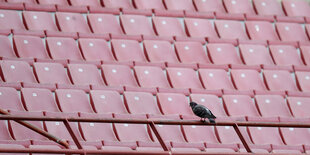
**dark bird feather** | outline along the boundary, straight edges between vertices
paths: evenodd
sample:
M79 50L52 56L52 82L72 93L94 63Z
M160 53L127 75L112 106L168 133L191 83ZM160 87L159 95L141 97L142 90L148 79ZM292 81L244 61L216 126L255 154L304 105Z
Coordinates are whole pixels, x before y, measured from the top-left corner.
M194 102L190 102L190 106L192 109L193 113L197 116L201 118L201 121L205 121L206 118L208 118L210 123L215 123L215 120L214 119L216 118L208 108L202 105L198 104Z

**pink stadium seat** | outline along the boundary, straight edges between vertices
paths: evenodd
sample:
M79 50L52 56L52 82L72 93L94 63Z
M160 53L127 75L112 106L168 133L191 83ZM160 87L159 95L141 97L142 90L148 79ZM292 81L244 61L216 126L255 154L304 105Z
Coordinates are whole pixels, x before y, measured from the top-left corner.
M89 33L91 32L89 28L87 23L82 14L72 13L64 13L56 12L56 16L57 24L62 32L76 32Z
M13 121L9 121L9 124L8 124L12 131L12 136L17 140L43 140L43 141L47 140L47 138L41 135L36 132L29 129ZM44 130L43 127L43 122L39 121L27 121L34 126L35 126L40 129Z
M88 98L84 91L80 90L66 89L58 89L55 91L56 97L56 99L59 105L60 109L64 112L77 112L94 113L94 112L88 100Z
M101 39L94 39L84 38L80 38L79 40L79 44L80 50L81 50L86 61L99 61L101 60L109 62L115 61L115 60L107 42L105 40Z
M0 30L12 30L10 29L19 30L25 30L25 28L21 20L21 18L17 11L11 10L0 10Z
M255 5L255 9L256 9L258 15L276 15L283 16L285 15L282 9L281 4L281 3L276 0L253 0L253 4Z
M263 75L267 86L269 90L282 91L286 90L293 91L298 91L298 90L294 81L292 78L292 77L288 71L280 70L264 70L264 71Z
M194 8L192 0L164 0L166 6L168 10L182 10L191 11L195 11L195 8Z
M310 114L308 110L308 109L310 106L310 104L308 104L310 100L310 98L302 97L287 97L287 101L294 117L297 118L310 118Z
M196 73L193 69L183 68L167 68L167 75L170 82L173 88L192 88L203 89L202 85Z
M202 81L203 86L207 89L212 90L217 89L234 90L234 87L225 70L217 69L199 69L199 74L200 78Z
M0 54L1 56L0 57L11 58L16 58L16 56L13 49L11 45L11 43L8 37L6 36L4 36L0 35L0 49L1 47Z
M45 122L45 126L47 131L48 132L53 135L56 135L61 139L73 141L73 140L70 134L65 126L62 122L55 122L47 121L49 122ZM70 123L71 126L73 131L77 138L77 139L81 141L82 140L81 136L78 131L77 125L74 123Z
M89 24L91 28L94 33L105 34L110 34L108 33L115 34L123 34L122 28L121 28L120 24L119 24L116 16L109 14L88 14L88 16L87 16Z
M145 40L144 43L144 48L148 58L150 61L151 62L168 62L177 63L178 61L176 54L171 44L167 41L149 40Z
M96 66L95 65L85 64L68 64L68 68L70 76L72 80L73 84L80 85L88 85L92 84L101 85L105 85L103 80Z
M22 97L21 95L24 104L27 110L30 111L34 112L38 111L39 112L43 111L52 112L60 112L56 104L53 94L50 90L45 89L27 88L23 88L21 91Z
M302 57L302 58L307 66L309 66L310 64L310 46L300 46L300 49L301 53L300 53Z
M146 62L146 59L143 52L141 47L138 41L132 40L112 40L111 43L112 49L114 53L117 60L120 61L130 62L131 61Z
M138 85L136 80L132 73L130 68L128 66L120 65L102 65L102 74L104 77L106 83L110 86L130 86L137 87Z
M184 21L186 33L191 37L203 37L214 38L218 38L218 36L213 26L213 24L211 21L203 19L195 18L185 18Z
M247 21L246 24L247 31L251 40L265 40L274 41L278 41L279 39L274 29L272 24L268 22L262 21Z
M0 123L0 134L1 132L0 136L0 140L3 141L12 141L13 139L10 134L7 126L7 121L3 120L1 120Z
M141 87L149 87L153 88L155 87L166 88L170 88L170 86L166 77L163 70L162 69L158 67L140 66L136 66L134 67L135 73L135 75Z
M226 13L225 9L223 5L222 1L214 0L193 0L194 3L196 7L199 12L213 12Z
M251 15L255 14L254 10L252 6L252 2L251 2L247 0L223 0L225 6L228 12L228 13L235 14L247 14Z
M25 21L25 24L28 30L45 30L54 31L58 31L58 30L55 23L54 23L52 15L46 12L28 11L24 11L23 13L23 17Z
M13 41L14 49L16 49L16 51L19 57L26 58L34 58L49 59L49 57L46 50L42 40L41 38L32 36L19 36L17 35L13 37Z
M1 67L2 72L1 73L3 78L5 82L24 82L33 83L37 83L37 82L34 76L32 69L28 63L23 61L1 61L0 65Z
M25 111L25 109L23 107L17 92L14 88L6 87L0 87L0 94L1 92L0 99L0 105L1 109L6 110L21 111Z
M165 7L162 0L133 0L133 3L134 1L136 7L138 8L136 9L152 9L165 10Z
M82 0L70 0L70 4L73 6L101 6L100 1L96 0L86 0L88 1Z
M258 108L260 112L263 117L292 117L292 116L286 103L283 97L278 95L256 95L255 98L256 103Z
M209 54L211 59L214 64L242 64L240 57L239 57L235 48L232 44L208 44L207 47Z
M232 126L218 126L214 129L216 129L216 132L218 136L219 141L222 143L227 144L242 144L242 143L239 137ZM246 138L249 136L243 134L244 138Z
M302 90L304 92L309 92L310 90L310 72L304 72L296 71L295 74L297 84L301 91Z
M249 39L245 31L245 29L242 23L238 21L220 20L216 20L215 23L216 28L218 33L219 33L220 38L227 39L234 39L247 40ZM232 0L231 2L233 2Z
M38 3L41 4L48 4L63 5L67 5L65 6L69 5L67 0L52 0L54 1L47 0L38 0Z
M308 2L303 0L283 0L282 3L283 7L285 11L288 16L303 16L310 17L310 8Z
M282 134L284 142L288 145L310 145L310 134L309 129L305 128L280 128L280 133Z
M7 0L8 3L21 3L32 4L36 4L36 1L34 0Z
M239 47L240 53L245 63L245 64L250 65L262 65L260 64L269 65L274 65L273 61L270 54L268 50L265 46L261 45L244 44L240 44Z
M78 48L75 40L71 38L62 38L54 37L50 37L46 39L46 44L49 52L52 58L56 60L62 60L66 59L75 60L81 60L83 59L81 54L79 48Z
M128 111L129 110L131 114L150 114L161 115L161 113L154 99L155 99L153 95L149 93L141 92L125 92L124 95L124 101L128 107Z
M302 25L295 23L282 23L278 22L277 24L276 22L276 29L278 33L281 40L284 41L302 41L304 42L309 41L309 40L302 26Z
M121 24L123 28L125 33L128 35L141 35L154 36L155 34L153 29L149 20L146 16L130 15L121 15L120 18Z
M267 90L261 78L260 73L255 70L231 70L231 77L235 85L238 90L259 90L263 91Z
M182 63L194 63L209 64L211 63L209 59L203 46L198 42L175 42L175 49Z
M35 73L40 84L41 83L45 83L54 84L54 83L61 84L71 84L66 71L63 65L56 63L35 63L34 66Z
M134 9L133 4L132 6L131 0L103 0L103 3L105 7L110 8L117 8L130 9Z
M303 66L303 64L297 52L297 50L295 47L286 45L273 45L269 46L269 47L274 60L277 65L290 65Z
M115 130L121 142L135 142L139 141L140 142L152 142L151 138L148 133L147 129L147 125L143 124L125 124L115 123ZM132 134L128 134L129 131Z
M255 105L252 100L250 96L244 95L223 95L223 101L225 105L227 111L230 116L239 116L243 117L247 116L256 117L260 117ZM240 108L241 107L243 108Z
M154 28L156 32L159 36L175 36L186 37L186 35L179 20L177 18L163 17L153 17L153 22Z
M91 90L90 93L90 100L92 105L97 113L103 114L104 113L109 113L126 114L128 113L124 104L119 93L114 91L95 90Z

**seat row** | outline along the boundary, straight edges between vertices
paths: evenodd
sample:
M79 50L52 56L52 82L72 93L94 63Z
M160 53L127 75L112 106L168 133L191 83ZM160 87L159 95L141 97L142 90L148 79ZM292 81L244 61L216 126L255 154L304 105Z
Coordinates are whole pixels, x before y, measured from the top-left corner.
M198 42L178 41L172 44L168 41L146 40L140 43L134 40L130 40L114 39L109 42L103 39L96 39L82 38L75 40L71 38L53 37L49 37L45 39L41 39L40 37L15 35L13 38L13 47L8 36L0 36L0 46L2 50L0 52L2 59L17 60L21 60L32 63L35 62L59 62L65 65L68 63L86 63L95 64L99 66L103 63L115 63L133 65L141 65L165 67L185 67L195 69L209 67L227 69L229 64L231 68L244 68L261 70L260 68L268 69L269 68L283 69L293 71L293 66L296 71L305 70L309 70L304 66L309 66L310 62L310 46L301 46L298 48L288 45L271 45L267 47L262 45L242 44L236 47L231 44L225 43L211 43L204 46Z
M282 3L275 0L254 0L253 3L249 1L245 0L208 0L210 1L202 0L134 0L86 0L62 0L54 1L42 0L38 0L38 4L48 6L46 5L51 5L51 6L39 9L42 10L49 11L52 9L57 9L52 7L52 5L57 5L58 10L75 11L87 11L87 7L83 8L83 6L87 6L101 8L99 7L112 8L122 8L123 11L128 12L133 12L143 14L148 14L154 9L156 14L167 15L171 15L178 16L182 15L184 10L187 13L192 14L197 11L200 13L212 13L214 12L223 16L223 14L230 14L234 16L234 18L242 18L242 14L246 14L252 18L272 18L272 16L276 16L281 19L290 20L290 18L285 18L286 16L291 17L309 17L309 12L310 8L307 1L301 0L286 0L282 1ZM9 3L24 3L28 6L25 8L37 8L36 5L37 4L35 0L5 0ZM71 9L68 8L69 4L73 6ZM16 6L15 9L21 9L21 7ZM137 9L137 12L132 10ZM257 15L262 17L256 17Z
M93 34L107 39L107 36L100 36L106 34L112 34L111 37L124 39L125 38L135 39L140 41L142 35L144 39L155 39L172 41L174 36L176 40L195 40L204 43L207 37L209 42L217 42L220 38L236 44L236 38L242 42L250 42L254 43L267 44L266 41L270 41L271 43L294 42L295 45L297 41L304 44L309 44L309 39L302 25L297 23L279 22L276 23L276 30L272 24L272 23L265 21L246 21L244 26L243 22L239 21L225 20L217 20L213 23L211 20L199 18L185 18L180 21L178 18L164 17L155 16L151 18L146 16L138 15L120 15L120 21L118 21L118 16L111 14L88 14L87 17L88 22L87 23L83 14L75 13L70 13L56 12L55 15L57 26L54 22L53 15L47 12L25 11L22 13L24 22L22 22L18 11L0 10L0 15L3 15L0 19L0 29L1 29L8 34L12 28L15 34L20 34L25 35L30 34L42 36L43 38L45 30L47 36L67 36L76 37L76 32L79 32L79 37L89 37L89 34ZM304 26L308 32L310 28L309 25ZM150 21L152 18L152 24Z

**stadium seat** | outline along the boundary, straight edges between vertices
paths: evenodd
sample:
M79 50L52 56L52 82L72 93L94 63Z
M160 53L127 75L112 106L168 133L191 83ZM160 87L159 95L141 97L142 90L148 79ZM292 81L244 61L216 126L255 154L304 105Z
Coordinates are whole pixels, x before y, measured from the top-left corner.
M122 35L123 33L122 29L117 19L117 17L111 14L88 14L87 18L90 26L93 32L93 33L102 34L113 34Z
M0 132L1 132L0 136L0 140L3 141L13 141L13 139L9 132L8 126L7 125L7 121L3 120L1 120L0 123Z
M256 100L257 107L263 117L284 117L288 118L292 117L292 116L286 103L284 98L282 96L276 95L256 95L255 98L255 102Z
M218 36L213 26L213 24L211 21L203 19L195 18L185 18L184 20L184 24L186 29L185 29L188 36L193 37L199 37L218 38Z
M203 89L202 85L196 73L193 69L181 68L167 68L167 75L170 82L173 88L190 88L199 89Z
M47 0L38 0L38 3L41 4L46 4L44 5L51 4L64 6L68 6L69 5L67 0L55 0L51 1Z
M25 30L25 28L21 20L21 18L17 11L11 10L0 10L0 30Z
M52 15L46 12L30 11L24 11L23 13L23 17L25 21L25 24L28 30L40 31L44 30L53 31L58 31L56 24L54 23Z
M232 44L218 44L214 43L212 44L208 44L207 47L209 54L211 59L214 64L242 64L240 57L239 57L235 48Z
M152 141L148 133L147 128L148 128L147 125L143 124L125 124L115 123L115 130L121 142L135 142L139 141L146 142L152 142ZM128 134L128 132L131 132L131 134Z
M193 0L194 3L199 13L200 12L211 12L226 13L225 9L222 2L217 0Z
M252 6L252 3L250 1L246 0L231 0L233 1L227 0L223 0L226 10L227 8L228 13L233 14L247 14L251 15L255 14L254 10Z
M56 60L64 60L68 59L73 60L83 60L82 56L77 46L77 44L75 40L71 38L66 38L52 37L48 37L46 40L46 44L48 51L53 59Z
M310 141L309 140L310 136L309 129L305 128L280 128L280 132L283 138L284 142L288 145L310 145Z
M8 3L21 3L32 4L36 4L36 1L34 0L7 0Z
M307 104L310 100L310 98L304 97L287 97L287 101L290 108L294 117L297 118L310 118L310 114L308 110L307 111L309 104Z
M134 68L135 74L140 86L143 87L148 87L152 88L156 87L165 88L170 88L170 86L166 77L163 70L162 69L158 67L148 66L135 66Z
M56 12L56 16L57 24L62 32L76 32L89 33L91 32L89 28L87 23L82 14L72 13L64 13Z
M115 134L114 133L112 124L108 123L102 123L84 122L85 123L80 122L79 125L81 133L85 140L89 142L102 141L118 141ZM97 132L97 131L101 131L102 132Z
M238 21L222 20L216 20L215 23L216 28L218 33L219 33L220 38L225 39L236 39L245 40L249 40L249 39L245 31L245 29L242 23Z
M149 93L141 92L124 92L124 101L126 104L130 113L133 114L146 114L161 115L161 113L154 99L155 99L153 95Z
M16 49L16 51L19 57L24 58L34 58L49 59L49 57L46 50L42 40L41 38L32 36L19 36L17 35L13 37L13 41L14 49Z
M209 64L211 63L208 57L204 48L200 43L196 42L175 42L175 48L176 52L182 63L194 63Z
M288 71L280 70L264 70L263 74L265 81L266 84L269 90L280 91L286 91L284 90L293 91L298 91L298 90L294 81L294 80Z
M215 127L215 128L219 141L224 144L242 144L242 143L239 137L232 126L219 126ZM249 136L243 134L244 138L246 138Z
M296 80L298 87L299 88L304 92L308 92L310 91L309 87L310 88L309 86L310 82L309 83L310 77L310 72L306 72L296 71L295 74Z
M70 0L70 4L73 6L101 6L100 1L94 0L86 0L88 1L80 0Z
M85 64L68 64L68 68L69 74L73 83L73 84L80 85L92 85L90 84L99 85L105 85L103 80L96 66L95 65Z
M300 53L302 58L307 66L309 66L310 64L310 46L300 46Z
M12 121L9 121L8 124L12 131L12 136L13 136L15 140L35 140L46 141L49 140L45 137L36 132L29 129L21 125L16 122ZM43 122L39 121L28 121L29 123L38 128L42 130L44 130L43 127Z
M186 35L179 20L177 18L163 17L153 17L153 22L154 28L156 32L159 36L173 36L186 37Z
M13 49L11 45L11 43L8 37L6 36L0 35L0 48L3 50L0 50L0 55L1 55L0 57L5 58L16 58L16 56Z
M297 52L297 50L296 48L292 46L282 45L273 45L269 46L269 47L274 60L277 65L288 65L303 66L303 64Z
M244 95L223 95L223 102L225 105L226 110L229 115L235 117L244 117L248 116L253 117L260 117L259 113L257 110L255 105L252 100L250 96ZM241 107L243 108L240 108Z
M6 110L21 111L25 111L25 110L18 95L18 91L13 88L7 87L0 87L0 105L1 109Z
M202 83L205 88L209 90L220 89L233 90L235 89L227 74L228 73L224 70L218 69L199 69L199 76L202 81Z
M61 122L56 122L46 121L45 124L46 129L50 134L55 135L61 139L66 140L73 141L73 140L65 125ZM78 131L77 124L75 123L70 123L71 129L72 127L73 132L79 141L81 141L83 140L81 136Z
M150 22L148 18L149 17L144 16L132 15L121 15L120 17L120 21L125 33L128 35L142 35L151 36L155 36L155 34Z
M310 17L310 8L308 2L303 0L299 1L300 0L283 0L282 2L283 8L288 16L301 16Z
M282 9L281 4L281 3L276 0L253 0L253 3L255 7L255 11L256 10L258 15L266 15L266 16L270 15L273 16L271 15L285 16L285 15Z
M234 83L234 84L238 90L258 90L263 91L267 90L261 78L260 73L255 70L239 70L233 69L235 70L231 70L231 77Z
M167 62L178 63L178 60L175 52L171 44L167 41L149 40L145 40L144 43L144 48L148 58L150 61L151 62L160 63Z
M63 65L56 63L35 63L34 66L34 70L36 75L39 82L39 83L44 84L44 83L53 84L57 83L58 84L71 84L66 71ZM50 77L52 76L53 78Z
M309 41L309 40L302 26L302 25L295 23L285 23L277 22L276 25L276 29L278 33L281 40L284 41L298 41L305 42Z
M104 64L106 65L102 65L102 75L104 76L105 82L106 82L108 86L128 86L137 87L138 85L136 80L132 73L131 69L127 66L121 65L108 65Z
M138 7L136 8L142 10L145 9L150 9L165 10L165 7L162 0L133 0L133 3L134 1L136 7Z
M246 24L247 31L251 40L262 40L267 41L265 40L272 41L278 41L279 39L274 29L272 24L268 22L262 21L248 21L244 24Z
M141 47L138 41L132 40L112 40L111 42L111 46L113 53L114 51L115 56L118 61L129 62L131 61L146 62L146 59L143 52Z
M242 58L246 65L274 65L273 60L270 55L268 50L265 46L261 45L245 44L240 44L239 46L240 54Z
M182 10L191 11L195 11L195 10L192 0L180 0L182 1L178 0L164 0L165 6L166 4L167 9L172 11L175 10Z
M37 83L37 82L34 76L32 69L28 63L24 61L1 61L0 65L1 67L2 73L1 73L3 78L5 82L9 82L14 83L18 82Z
M110 8L117 8L130 9L134 9L133 4L132 6L131 0L103 0L103 3L105 7Z

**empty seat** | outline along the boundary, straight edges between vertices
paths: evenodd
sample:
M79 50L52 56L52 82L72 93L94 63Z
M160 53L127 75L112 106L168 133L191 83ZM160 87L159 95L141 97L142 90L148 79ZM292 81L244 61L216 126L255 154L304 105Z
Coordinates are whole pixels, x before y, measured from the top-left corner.
M304 97L287 97L287 101L294 117L299 118L309 118L310 116L310 114L308 110L307 110L310 106L310 104L308 104L310 100L310 98Z
M128 66L120 65L102 65L102 73L107 84L107 85L112 86L131 86L135 87L138 86L137 82L131 71L131 70Z
M170 88L170 86L166 77L163 70L162 69L158 67L140 66L135 66L134 68L136 77L141 87L148 87L152 88L156 87L165 88Z
M55 0L51 1L47 0L38 0L38 3L41 4L46 4L61 5L68 6L69 5L67 0Z
M70 0L70 4L73 6L101 6L100 1L96 0L86 0L88 1L82 0Z
M255 98L256 103L258 108L260 112L263 117L291 117L291 114L285 101L283 97L278 95L256 95Z
M153 22L156 33L160 36L177 36L186 37L186 35L179 20L177 18L163 17L153 17Z
M66 71L63 65L56 63L35 63L34 65L34 69L39 83L43 83L56 84L54 83L61 84L71 84Z
M9 121L9 125L11 128L12 134L15 140L41 140L45 141L48 140L47 138L32 130L19 124L19 123L13 121ZM27 121L27 122L36 127L42 130L44 130L43 127L43 122L39 121Z
M34 0L7 0L8 3L19 3L32 4L36 4L36 1Z
M119 93L114 91L95 90L91 90L90 93L90 100L93 107L96 112L101 114L106 113L111 113L124 114L128 113L124 104Z
M195 8L194 8L192 0L164 0L166 6L168 10L182 10L191 11L195 11Z
M277 24L276 22L276 28L280 38L283 41L309 41L309 40L302 26L302 25L295 23L282 23L278 22Z
M83 59L79 49L78 50L77 44L75 40L71 38L62 38L54 37L50 37L46 39L46 44L49 52L52 58L58 60L70 59L71 60L81 60Z
M1 73L3 78L5 82L22 82L37 83L37 82L34 76L32 69L28 63L24 61L1 61L0 65L1 67L2 73Z
M310 17L310 8L308 2L303 0L283 0L282 3L283 7L285 11L288 16L303 16Z
M249 127L248 130L254 144L259 144L263 145L266 144L281 145L285 145L284 142L283 142L279 132L279 128L273 127Z
M146 16L130 15L121 15L120 18L121 23L123 27L124 31L127 35L141 35L154 36L155 34L153 29L149 20Z
M181 94L171 93L157 93L157 99L160 107L164 115L193 115L193 113L190 107L187 99L185 95ZM176 108L177 107L179 108Z
M231 76L235 85L238 90L263 90L261 91L267 90L261 78L260 73L255 70L231 70Z
M19 57L26 58L34 58L49 59L49 57L44 46L42 39L38 37L30 36L20 36L16 35L13 39L14 48L15 48L17 53Z
M87 19L88 17L88 23L89 23L91 28L94 33L105 34L110 34L108 33L115 34L123 34L123 32L119 23L116 16L115 16L111 14L88 14Z
M209 64L211 63L209 59L203 46L198 42L175 42L175 49L181 62L184 63L194 63Z
M247 31L251 40L265 40L274 41L278 41L279 39L275 31L274 30L273 25L271 23L262 21L247 21L246 24Z
M56 93L56 98L61 110L64 112L79 112L92 113L94 112L88 100L88 98L84 91L80 90L66 89L58 89L54 92Z
M52 14L50 14L47 12L29 11L25 11L24 10L23 15L25 22L25 24L28 30L45 30L54 31L58 31L57 27L53 20Z
M39 112L43 111L52 112L59 112L59 110L56 104L53 94L50 90L44 89L28 88L24 88L21 90L22 98L22 99L26 108L28 111Z
M165 10L165 7L162 0L133 0L137 9L152 9Z
M0 30L12 30L10 29L18 30L25 30L25 28L21 20L21 18L17 11L13 10L0 10Z
M258 117L260 116L256 108L255 104L252 100L250 96L244 95L223 95L223 101L225 105L227 111L230 116L240 116L244 117L245 116ZM240 108L241 107L243 108Z
M121 142L152 142L152 141L148 133L149 132L147 129L147 125L143 124L125 124L115 123L115 130ZM132 134L128 134L129 131Z
M124 102L127 104L129 112L132 114L153 114L160 115L161 113L154 99L155 99L153 95L149 93L141 92L125 92L124 95Z
M310 90L310 72L304 72L296 71L295 74L297 84L300 89L301 90L305 92L309 92Z
M221 143L228 144L242 144L242 143L239 137L236 132L232 126L218 126L217 125L216 130L218 136L218 140L219 139ZM239 128L243 133L244 138L247 138L248 136L249 135L245 135L244 129L244 127L242 131L242 128Z
M91 32L89 28L87 23L82 14L74 13L66 13L56 12L56 17L57 23L59 27L59 29L63 32L78 32L89 33Z
M60 139L66 140L73 141L73 140L65 125L64 126L63 122L55 122L47 121L49 122L45 122L45 126L47 131L48 132L53 135L57 135ZM77 126L75 123L70 123L71 129L72 127L73 132L77 138L77 139L81 141L82 140L81 136L78 131Z
M309 66L310 64L310 46L300 46L300 49L301 53L300 53L302 57L302 58L307 66Z
M104 82L101 77L98 69L95 65L81 64L68 64L68 68L70 76L72 80L73 84L80 85L88 85L93 84L100 85L104 85Z
M214 38L218 38L218 36L213 26L213 24L211 21L203 19L195 18L185 18L184 21L185 26L186 30L186 33L191 37L203 37Z
M0 140L5 141L9 141L13 140L12 136L10 135L9 130L7 126L7 121L3 120L1 120L0 123L0 132L1 132L0 136Z
M130 9L134 9L133 4L132 6L131 0L103 0L103 3L105 7L110 8L117 8Z
M286 45L273 45L269 46L269 47L274 60L277 65L291 65L302 66L303 64L299 56L295 47Z
M234 90L234 87L225 70L217 69L199 69L199 74L200 78L202 81L203 85L205 88L210 90L219 89Z
M194 88L203 89L202 85L196 73L193 69L183 68L167 68L167 75L170 82L173 88Z
M176 54L171 44L167 41L149 40L145 40L144 43L144 48L148 58L150 61L151 62L168 62L177 63L178 61Z
M6 110L21 111L25 111L24 107L23 107L17 92L16 89L8 87L0 87L0 105L1 109Z
M252 6L252 2L251 2L247 0L223 0L225 6L228 12L228 13L235 14L248 14L252 15L255 14L254 10Z
M214 0L193 0L194 3L196 7L199 12L211 12L226 13L225 9L223 5L222 1Z
M209 54L211 59L214 64L242 64L240 57L239 57L235 48L232 44L208 44L207 47Z
M143 52L141 47L138 41L132 40L112 40L111 43L112 49L114 53L117 60L120 61L132 61L145 62L146 60L146 59Z
M86 61L101 61L99 60L110 62L115 60L108 44L106 40L100 39L94 39L84 38L80 38L79 41L79 46L82 53Z
M282 134L283 138L283 139L287 145L308 145L310 144L309 137L310 139L310 134L309 129L305 128L280 128L280 133Z
M6 36L4 36L0 35L0 49L1 47L0 53L1 57L12 58L16 58L16 56L13 49L11 45L11 43L8 37Z
M245 64L250 65L274 65L273 61L270 54L268 50L265 46L261 45L245 44L240 44L239 46L240 54L242 57Z
M258 15L276 15L283 16L285 15L282 9L281 4L279 1L275 0L253 0L253 3L257 12Z
M233 39L248 40L248 37L245 31L245 29L242 23L238 21L219 20L218 20L217 21L216 19L215 24L217 31L218 32L220 37L224 39Z
M264 73L263 73L265 81L269 90L282 91L286 90L293 91L298 91L298 90L295 84L294 80L288 71L280 70L264 70Z

